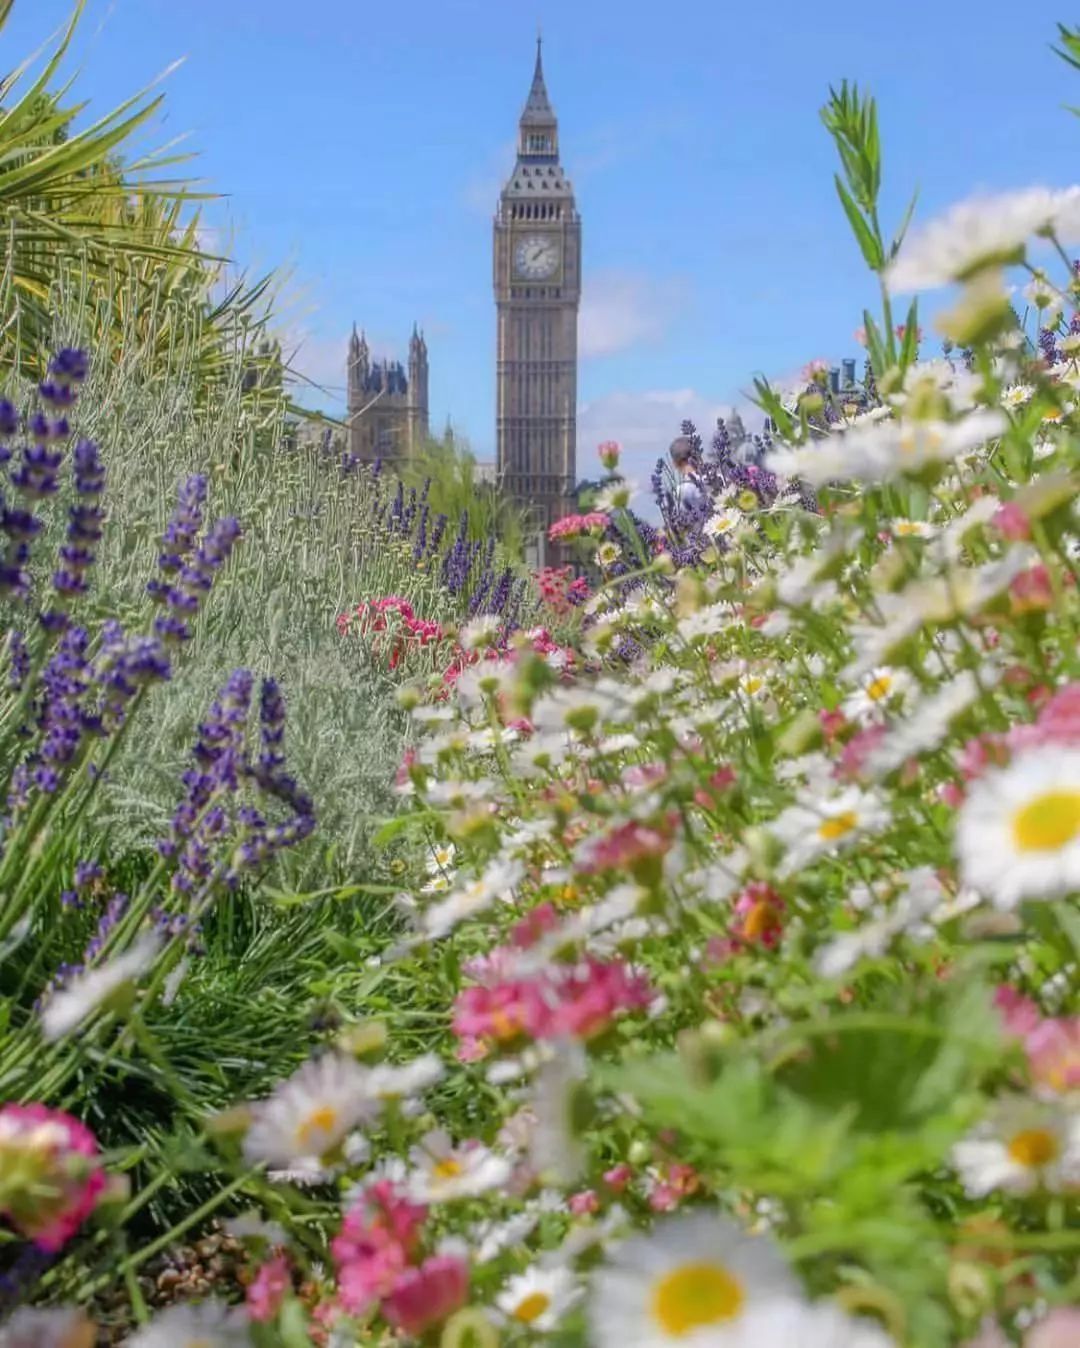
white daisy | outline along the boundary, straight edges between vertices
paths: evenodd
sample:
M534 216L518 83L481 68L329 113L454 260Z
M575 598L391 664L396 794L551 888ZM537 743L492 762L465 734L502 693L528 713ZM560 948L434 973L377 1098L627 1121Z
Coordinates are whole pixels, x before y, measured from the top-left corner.
M151 967L162 943L158 934L148 934L139 938L130 950L74 978L50 997L41 1012L42 1032L47 1041L53 1042L69 1034L80 1026L93 1012L131 984Z
M1014 1097L999 1105L993 1116L953 1147L953 1163L968 1194L980 1198L996 1190L1024 1195L1041 1188L1055 1191L1080 1189L1080 1121L1074 1111L1025 1097Z
M407 1098L419 1095L442 1079L445 1069L441 1059L433 1053L428 1053L406 1063L398 1065L388 1064L378 1064L370 1069L367 1076L367 1089L370 1095L382 1100Z
M609 1261L594 1275L589 1307L591 1342L598 1348L658 1348L675 1343L684 1348L731 1348L747 1343L743 1333L751 1309L776 1297L798 1297L797 1284L780 1253L767 1237L749 1237L731 1223L704 1213L689 1213L657 1223L650 1234L635 1236L616 1248Z
M458 635L458 641L464 650L469 651L490 645L497 636L500 629L500 619L494 615L482 615L464 624Z
M606 513L618 509L627 507L640 488L636 481L617 479L596 494L592 508L597 511Z
M1023 295L1030 305L1039 311L1042 326L1050 326L1061 313L1064 306L1064 297L1059 289L1052 284L1043 270L1036 270L1030 282L1023 290Z
M775 474L820 486L837 481L881 482L900 475L919 473L928 465L948 462L964 456L1005 432L1009 421L1000 410L978 409L955 421L925 420L891 421L855 427L832 435L807 447L781 447L770 456L768 466Z
M953 206L944 216L908 236L898 257L885 274L889 289L895 293L936 288L957 281L966 280L985 268L1022 261L1028 239L1055 226L1071 237L1075 232L1076 188L1061 192L1038 187L992 197L976 198Z
M907 538L920 538L925 539L933 536L936 531L933 525L926 521L921 521L899 518L891 520L889 524L890 531L894 537Z
M216 1300L207 1300L200 1303L175 1305L156 1315L150 1323L139 1329L127 1340L127 1348L250 1348L251 1341L248 1321L243 1309L230 1307Z
M244 1152L249 1160L306 1170L317 1169L325 1157L337 1150L356 1126L370 1122L378 1115L379 1105L369 1089L369 1072L354 1059L341 1054L329 1053L305 1063L265 1099L253 1105L253 1120L244 1139Z
M859 687L842 705L849 718L862 719L877 715L887 706L902 701L912 686L912 678L907 671L882 666L868 672L862 679Z
M1047 746L1019 754L1009 766L989 772L973 786L958 819L955 844L963 883L981 892L999 908L1012 908L1025 899L1054 899L1080 888L1080 750Z
M823 1301L811 1304L794 1298L780 1298L752 1307L745 1316L745 1336L741 1341L748 1348L895 1348L895 1341L876 1323L865 1318L853 1318L836 1305Z
M410 1197L416 1202L435 1203L474 1196L504 1186L512 1172L512 1165L507 1158L478 1143L455 1146L446 1131L436 1130L427 1134L410 1154L414 1166L405 1183Z
M983 688L991 688L997 680L997 672L992 666L980 670L982 689L971 671L963 670L933 693L909 706L903 719L893 724L884 740L869 753L863 769L871 779L882 777L923 752L937 747L948 733L951 723L971 706L982 694Z
M878 798L854 786L828 800L809 793L802 795L769 826L769 831L786 847L781 869L785 875L797 871L818 856L842 850L853 844L863 834L884 828L889 820L888 811Z
M495 1299L496 1306L511 1323L525 1326L536 1333L553 1330L569 1309L580 1300L584 1290L572 1271L565 1266L533 1267L510 1280Z
M456 846L452 843L440 843L431 845L431 850L426 865L428 873L434 875L446 872L453 867L456 855Z
M621 549L617 543L611 540L606 540L597 547L595 554L596 561L599 566L606 569L612 566L621 560Z
M482 1264L489 1262L507 1249L520 1247L535 1228L539 1220L538 1213L523 1210L502 1221L487 1220L469 1229L468 1236L474 1264Z
M706 522L703 527L703 533L712 538L718 538L727 536L735 532L743 521L743 516L738 510L730 506L723 506L715 511Z
M512 898L512 890L523 878L526 869L520 861L497 858L480 876L427 909L422 916L421 924L424 935L433 940L443 938L459 923L491 907L496 901Z
M1006 388L1002 393L1000 399L1002 406L1011 409L1018 408L1029 402L1034 394L1034 386L1024 383L1019 383Z

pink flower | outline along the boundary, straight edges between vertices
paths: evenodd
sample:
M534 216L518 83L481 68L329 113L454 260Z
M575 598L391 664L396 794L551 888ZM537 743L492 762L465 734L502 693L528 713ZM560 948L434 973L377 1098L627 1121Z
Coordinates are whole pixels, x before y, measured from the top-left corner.
M1039 1025L1041 1020L1041 1014L1037 1005L1012 987L1005 985L996 989L994 996L994 1006L1000 1014L1005 1031L1009 1034L1022 1038Z
M673 845L669 834L639 821L631 820L606 834L589 840L583 848L579 863L581 870L587 875L606 870L632 870L643 862L653 861L663 856Z
M627 786L637 788L645 788L656 785L664 781L668 775L667 765L661 762L653 762L642 764L633 764L627 767L621 774L623 783Z
M624 1162L616 1165L603 1173L603 1180L607 1186L617 1192L621 1192L627 1187L633 1176L632 1166Z
M537 987L530 1003L529 1030L538 1039L574 1038L588 1040L605 1031L621 1012L642 1009L649 1004L652 994L647 978L620 961L605 963L590 957L548 983L546 988Z
M558 914L552 902L545 902L536 906L512 927L510 933L511 944L521 949L530 947L558 925Z
M405 1270L398 1278L382 1306L383 1316L392 1326L414 1337L445 1320L464 1303L468 1292L469 1272L467 1263L456 1255L434 1255L419 1266Z
M599 534L610 525L610 517L602 512L596 511L583 514L569 515L553 523L549 529L549 540L556 541L566 538L573 538L588 534Z
M454 1033L464 1039L490 1039L500 1042L512 1041L528 1029L532 1018L532 996L529 984L519 981L515 981L486 987L480 986L463 989L455 999L452 1022Z
M279 1255L262 1264L253 1280L247 1287L245 1296L249 1317L258 1323L267 1323L276 1316L286 1293L292 1285L288 1259L283 1255Z
M1009 501L1002 504L994 516L992 522L996 529L1009 541L1023 541L1031 538L1031 521L1027 514L1017 502Z
M957 756L957 765L966 780L971 781L981 776L989 767L1004 765L1008 760L1008 750L1005 737L991 733L974 737L966 742Z
M844 744L835 768L835 775L839 780L847 782L857 782L862 776L867 762L871 755L884 741L887 732L885 725L871 725L857 732Z
M1047 1019L1027 1034L1025 1044L1032 1076L1036 1083L1060 1093L1080 1088L1080 1017Z
M1023 1342L1023 1348L1076 1348L1080 1341L1080 1307L1060 1307L1050 1312L1045 1318L1028 1330Z
M26 1105L11 1104L0 1107L0 1211L22 1235L47 1252L57 1252L78 1230L96 1206L107 1183L96 1138L86 1126L68 1114L35 1103Z
M867 343L867 335L864 327L858 327L853 334L854 340L861 346L866 347Z
M821 382L827 377L829 370L829 363L823 358L813 358L801 369L800 376L803 382L810 384Z
M1020 613L1049 610L1053 603L1053 593L1049 573L1045 565L1038 563L1016 576L1008 588L1014 612Z
M568 1208L573 1216L584 1216L596 1213L600 1206L599 1200L594 1190L584 1190L570 1196L567 1201Z
M362 1257L352 1258L339 1265L337 1278L338 1294L342 1307L352 1314L361 1316L392 1291L397 1279L408 1269L405 1253L399 1245L389 1244Z
M1022 724L1014 726L1008 731L1005 739L1009 749L1014 751L1048 744L1067 743L1080 743L1080 683L1069 683L1056 690L1043 705L1034 724Z
M338 1285L341 1304L351 1313L360 1315L390 1292L400 1274L407 1268L409 1257L417 1245L427 1214L427 1208L405 1198L390 1180L382 1180L368 1186L346 1212L340 1232L331 1242L331 1251L338 1268Z
M845 727L847 723L844 713L839 709L831 711L822 709L819 713L819 720L824 738L827 742L831 742Z
M602 466L610 472L617 467L621 451L620 446L617 441L604 441L598 447L598 457Z

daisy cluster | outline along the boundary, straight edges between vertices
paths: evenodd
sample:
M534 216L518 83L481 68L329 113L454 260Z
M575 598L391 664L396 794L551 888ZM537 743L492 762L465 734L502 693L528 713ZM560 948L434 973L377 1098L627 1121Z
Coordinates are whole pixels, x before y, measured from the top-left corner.
M586 601L575 649L476 629L461 641L470 656L451 683L404 693L419 738L398 776L426 873L396 900L405 930L381 961L437 981L446 1000L432 1058L393 1067L326 1055L254 1109L244 1145L252 1159L353 1183L332 1261L306 1303L329 1343L385 1332L529 1343L861 1346L1058 1342L1074 1323L1080 1187L1080 687L1076 446L1080 344L1074 345L1076 278L1071 268L1048 305L1050 281L1038 274L1039 330L1029 335L1012 311L928 362L902 334L865 410L825 418L818 404L789 407L762 466L769 492L721 487L709 503L695 560L639 537L635 574L610 574ZM930 284L943 269L966 290L1027 255L1028 235L1071 231L1071 194L1040 196L1038 212L1000 203L998 224L969 231L966 213L914 240L888 280ZM575 517L561 531L602 546L635 523L625 505L605 496L603 530ZM417 1077L388 1105L370 1079L387 1070ZM414 1295L408 1322L394 1296Z

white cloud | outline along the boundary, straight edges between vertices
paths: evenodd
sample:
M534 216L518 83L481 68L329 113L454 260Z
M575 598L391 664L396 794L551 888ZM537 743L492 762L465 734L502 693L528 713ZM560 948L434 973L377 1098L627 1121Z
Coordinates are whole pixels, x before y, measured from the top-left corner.
M582 358L610 355L637 345L661 339L685 304L686 292L681 282L671 279L658 279L631 272L601 271L588 275L584 285L579 320L579 351Z
M651 499L649 479L657 459L666 456L672 440L679 435L682 421L692 420L708 444L718 417L731 415L732 403L713 398L691 389L636 392L617 391L609 393L581 406L578 415L578 476L582 479L595 478L601 472L595 454L597 445L606 440L616 440L622 447L622 470L625 477L639 483L642 490L634 502L635 507L646 512ZM750 425L750 420L743 408L739 412Z

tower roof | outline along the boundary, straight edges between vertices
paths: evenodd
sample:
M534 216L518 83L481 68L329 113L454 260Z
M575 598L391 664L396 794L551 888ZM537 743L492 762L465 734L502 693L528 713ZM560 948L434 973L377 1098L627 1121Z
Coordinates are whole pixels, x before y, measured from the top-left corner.
M533 78L527 101L521 117L521 126L552 126L557 120L547 92L544 76L542 57L542 39L538 34L536 58Z

